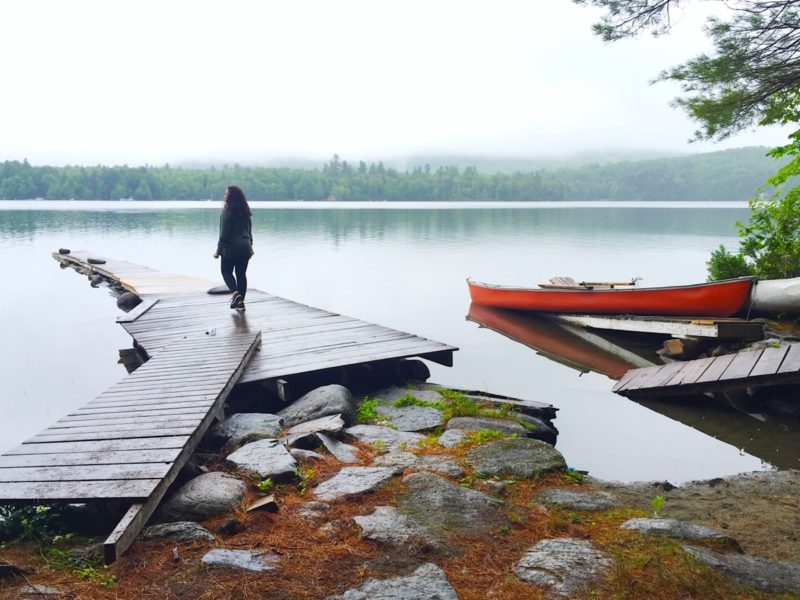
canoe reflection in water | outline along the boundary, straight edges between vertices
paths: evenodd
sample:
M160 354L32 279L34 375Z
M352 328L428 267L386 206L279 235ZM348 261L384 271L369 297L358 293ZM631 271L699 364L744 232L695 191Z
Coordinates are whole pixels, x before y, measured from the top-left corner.
M625 344L627 336L601 336L589 331L559 324L552 320L529 313L488 307L472 303L467 316L468 320L499 333L518 343L528 346L544 357L584 373L591 371L605 375L612 379L619 379L628 369L661 364L655 351L660 347L661 339L650 338L650 347L641 344L641 338L631 337L637 343ZM778 468L799 468L800 464L800 423L797 419L747 414L735 409L726 400L704 396L677 397L661 400L637 400L639 404L738 448Z
M525 312L493 308L478 304L471 303L467 319L479 325L493 330L513 340L532 348L542 355L554 361L564 364L581 372L595 371L616 380L632 368L652 366L657 363L655 352L651 358L641 355L648 353L632 347L624 347L606 338L590 333L585 330L558 324L548 318Z

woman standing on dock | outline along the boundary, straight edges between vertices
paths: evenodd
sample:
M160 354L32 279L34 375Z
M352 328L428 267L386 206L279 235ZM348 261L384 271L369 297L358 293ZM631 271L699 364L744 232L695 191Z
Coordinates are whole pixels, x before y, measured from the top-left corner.
M234 292L230 305L232 309L245 309L244 300L247 289L246 269L253 252L252 224L251 220L252 214L243 191L238 186L229 186L224 193L224 205L220 218L220 230L217 248L213 256L217 258L221 257L221 272L224 280L229 289Z

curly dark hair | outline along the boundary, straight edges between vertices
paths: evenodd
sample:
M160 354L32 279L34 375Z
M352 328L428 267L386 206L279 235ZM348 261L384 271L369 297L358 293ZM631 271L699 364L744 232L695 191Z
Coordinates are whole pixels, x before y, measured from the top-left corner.
M250 208L245 195L241 188L237 186L228 186L226 189L224 208L235 212L239 212L247 215L248 216L252 216L252 212Z

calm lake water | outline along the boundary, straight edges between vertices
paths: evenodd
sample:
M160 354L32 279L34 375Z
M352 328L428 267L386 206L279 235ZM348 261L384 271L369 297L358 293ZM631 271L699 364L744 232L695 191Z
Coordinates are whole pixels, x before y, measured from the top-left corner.
M453 369L431 364L431 381L448 386L478 389L550 403L560 408L555 424L560 430L558 445L570 465L599 477L626 481L652 479L680 482L772 467L764 461L781 447L748 453L750 439L756 447L762 426L752 419L706 407L668 408L672 418L611 393L612 379L595 373L581 373L465 319L470 304L465 278L514 285L535 285L559 274L579 279L616 280L638 276L646 286L694 283L705 280L705 260L720 243L736 247L735 222L748 218L744 203L548 203L528 204L270 203L257 206L254 216L255 254L248 273L251 286L297 301L459 346ZM0 244L5 272L0 314L3 419L0 423L0 450L13 446L106 389L126 373L116 362L118 349L131 347L131 338L113 321L120 312L106 289L91 289L85 277L59 268L49 254L61 247L87 250L168 271L218 280L218 262L213 260L220 204L216 202L171 203L111 202L0 202Z

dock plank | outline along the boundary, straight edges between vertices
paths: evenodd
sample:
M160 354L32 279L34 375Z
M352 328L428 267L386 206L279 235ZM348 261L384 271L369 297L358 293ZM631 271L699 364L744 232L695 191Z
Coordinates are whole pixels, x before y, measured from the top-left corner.
M716 357L704 372L697 380L697 383L716 382L728 367L733 360L734 355L725 355Z
M751 371L749 376L754 377L764 375L772 375L777 373L790 347L786 344L779 347L771 347L765 348L758 361Z
M6 484L11 482L92 481L150 479L160 479L165 476L170 467L170 463L128 463L124 464L96 465L66 465L35 467L0 467L0 483Z
M665 383L666 386L676 386L695 383L703 374L713 361L713 356L708 358L700 359L688 362L685 368L678 372L672 379Z
M172 463L180 452L179 448L169 449L99 452L91 452L60 454L40 454L6 455L0 456L0 468L13 467L47 467L81 465L112 465L142 463Z
M728 368L719 376L718 381L722 381L747 378L760 357L762 353L762 349L755 351L747 351L736 353Z

